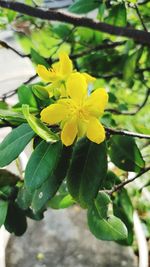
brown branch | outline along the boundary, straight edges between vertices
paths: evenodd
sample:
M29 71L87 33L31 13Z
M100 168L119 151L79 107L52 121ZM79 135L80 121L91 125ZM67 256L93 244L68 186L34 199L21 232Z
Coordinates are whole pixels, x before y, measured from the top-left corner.
M27 57L30 58L30 55L25 55L21 53L14 48L9 45L5 42L4 41L0 41L0 46L2 46L4 48L9 49L15 53L19 56L23 58Z
M111 128L105 127L105 129L108 135L118 135L127 136L134 137L142 139L150 139L150 135L142 134L134 132L126 131L128 130L124 130L120 129L122 130L118 130Z
M0 5L1 7L16 11L22 14L25 14L30 16L39 18L44 20L65 22L73 24L75 26L81 26L86 27L103 32L107 33L112 35L121 36L133 39L137 42L143 44L150 45L150 33L141 30L137 30L132 28L126 27L121 27L115 26L102 22L97 21L86 17L73 15L74 14L69 14L64 12L53 10L44 10L42 9L29 6L22 3L16 2L0 0Z
M147 167L142 169L144 170L141 171L141 172L132 178L124 180L124 181L116 185L112 188L113 189L106 192L110 195L111 195L116 192L120 190L126 186L128 184L132 182L141 176L145 173L149 171L150 171L150 166Z

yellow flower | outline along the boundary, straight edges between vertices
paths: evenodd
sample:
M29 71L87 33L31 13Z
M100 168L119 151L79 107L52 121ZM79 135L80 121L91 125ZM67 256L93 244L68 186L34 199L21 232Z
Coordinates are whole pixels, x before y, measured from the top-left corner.
M67 80L72 73L76 71L73 70L73 66L72 62L67 54L68 53L63 52L59 54L59 61L53 64L51 68L49 69L42 65L38 65L37 68L37 72L39 76L40 76L42 80L50 84L45 87L45 88L48 92L50 97L55 96L59 96L66 97L66 85ZM95 78L85 73L82 74L85 76L87 83L93 82L95 79Z
M69 98L59 99L56 103L49 106L43 109L41 113L41 120L47 124L52 125L60 123L62 129L61 136L62 143L67 146L71 145L74 141L76 137L83 137L85 134L91 141L100 144L105 138L105 132L104 128L100 122L99 123L99 118L103 113L108 100L108 95L105 89L102 88L96 89L89 97L87 91L87 83L85 78L82 74L78 73L73 73L69 78L66 83L67 93L69 96Z

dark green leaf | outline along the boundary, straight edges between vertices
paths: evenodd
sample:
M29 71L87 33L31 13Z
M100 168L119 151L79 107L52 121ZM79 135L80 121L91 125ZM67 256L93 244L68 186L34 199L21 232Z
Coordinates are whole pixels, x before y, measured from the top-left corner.
M7 214L8 206L8 202L3 200L0 200L0 228L5 222L5 221Z
M5 222L5 228L6 228L8 232L13 233L17 236L21 236L26 231L27 225L26 218L24 213L17 205L17 204L11 202L8 207L8 210Z
M96 238L104 240L113 241L122 240L127 238L127 231L126 227L122 221L118 218L112 215L108 215L108 204L110 203L110 199L109 198L105 193L101 193L94 202L92 206L90 208L89 206L88 215L88 223L90 230L95 236Z
M7 170L3 169L0 169L0 187L8 185L14 185L19 181L19 177L12 173Z
M34 136L34 133L28 124L23 124L18 127L12 130L6 137L0 145L0 167L3 167L7 165L17 158L19 155Z
M100 188L101 188L102 182L105 179L107 171L107 154L106 143L104 142L98 145L92 142L85 138L83 138L76 144L74 149L71 163L69 171L67 180L68 186L69 191L73 198L80 202L81 204L85 206L91 203L96 196Z
M48 144L47 142L43 141L35 148L28 162L25 172L25 183L28 190L34 191L41 186L46 179L51 176L54 171L56 167L62 151L62 146L61 142L58 142L54 144Z
M49 65L45 59L36 51L32 48L31 49L31 56L32 60L35 64L39 64L44 65L44 66L49 67Z
M31 204L33 195L30 191L29 192L25 186L23 186L19 189L16 201L17 205L23 210L27 210Z
M99 4L99 2L94 0L88 1L82 0L78 0L70 6L69 9L70 12L80 14L87 13L97 8L98 8Z
M46 125L42 123L42 121L31 114L29 112L29 106L27 105L23 105L22 107L23 113L26 119L30 126L36 134L40 136L43 139L48 142L52 142L53 143L58 141L59 139L58 135L54 134Z
M113 136L110 141L111 143L109 153L111 159L114 164L121 169L128 171L139 172L145 165L145 163L139 150L135 142L134 138L126 136Z
M43 209L46 204L48 200L52 199L56 193L65 177L68 169L70 158L72 152L72 148L70 147L65 147L64 145L62 152L59 156L60 156L58 163L55 170L53 172L48 178L42 185L40 188L35 191L32 202L32 208L34 211L36 213Z

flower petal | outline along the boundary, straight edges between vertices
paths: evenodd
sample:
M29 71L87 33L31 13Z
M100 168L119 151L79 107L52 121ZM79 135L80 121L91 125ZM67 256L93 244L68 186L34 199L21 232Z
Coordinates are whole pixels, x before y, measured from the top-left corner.
M91 140L91 141L96 143L99 144L105 140L105 132L104 128L100 122L99 121L99 120L94 117L91 117L91 118L88 124L87 131L86 136L87 134L87 138Z
M43 81L44 80L46 82L51 82L53 80L51 76L51 72L49 70L48 71L46 67L42 65L38 65L37 68L37 72L40 77L40 79L41 77Z
M66 76L72 73L73 69L73 65L72 62L67 54L68 53L63 52L59 54L60 66L59 65L60 69L59 67L60 73L63 75L61 76Z
M91 83L95 81L96 79L96 78L86 73L81 73L83 74L85 78L87 83Z
M85 105L85 107L89 112L92 116L94 116L98 117L102 115L106 106L106 105L108 101L108 95L105 89L103 88L99 88L95 90L89 97L86 101L84 107Z
M52 104L49 106L43 109L41 113L41 120L44 122L48 123L50 125L57 124L61 121L65 119L68 115L68 111L67 106L62 104L59 104L55 103L57 104Z
M76 117L73 117L65 123L63 127L63 129L61 133L61 139L63 144L67 146L68 146L72 145L77 135L77 121Z
M68 94L75 102L80 103L81 103L84 97L86 96L87 92L87 85L85 77L82 74L78 73L72 73L69 77L66 84L67 92Z
M83 121L82 119L78 118L77 122L78 128L78 137L82 137L86 134L87 128L87 122Z

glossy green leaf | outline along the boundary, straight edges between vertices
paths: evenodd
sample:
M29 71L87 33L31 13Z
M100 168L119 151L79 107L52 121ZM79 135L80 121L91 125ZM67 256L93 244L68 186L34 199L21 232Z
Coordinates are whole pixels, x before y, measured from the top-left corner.
M25 122L25 119L23 115L19 112L14 112L13 110L7 109L0 109L0 119L4 119L10 121L10 120L18 122Z
M25 174L25 182L26 186L29 190L33 191L40 187L47 178L52 175L57 165L58 161L60 158L62 151L62 146L61 142L59 142L52 144L48 144L47 142L43 141L35 148L30 158L26 167Z
M104 16L106 8L106 4L104 2L99 5L97 18L101 21L105 20L104 19Z
M138 172L142 170L143 167L144 169L145 164L140 151L135 142L134 138L126 136L112 136L110 140L110 147L109 154L112 161L117 167L126 171Z
M5 222L5 221L7 214L8 206L8 202L3 200L0 200L0 228Z
M94 0L89 1L81 0L76 0L75 3L74 3L70 6L68 10L73 13L81 14L90 12L91 11L97 8L98 8L99 4L99 2Z
M27 104L32 107L33 107L37 108L37 103L34 96L32 92L32 90L31 86L30 86L23 85L19 87L17 93L18 93L19 103L20 105Z
M88 223L90 230L94 235L97 238L102 240L113 241L122 240L127 238L127 231L126 227L122 221L118 218L112 215L108 215L108 206L110 202L109 198L105 193L101 193L94 202L92 206L88 208Z
M23 151L26 146L31 140L35 134L34 133L28 124L23 124L18 127L14 129L8 134L0 145L0 167L3 167L7 165L17 158L22 151Z
M27 210L30 206L32 201L33 193L28 190L27 189L25 186L22 186L21 188L20 186L17 197L16 202L20 209L21 208L23 210Z
M72 148L70 147L65 147L64 145L62 152L59 156L60 156L59 160L55 169L53 172L48 178L42 185L42 186L37 189L34 194L33 197L31 206L35 213L36 213L43 209L49 200L53 198L66 176L66 174L68 170L70 159L72 152Z
M43 122L42 124L42 121L33 115L29 113L29 106L27 105L23 105L22 107L23 113L26 119L30 126L36 134L40 136L43 139L48 142L54 143L58 141L59 139L58 135L54 134Z
M79 140L77 144L75 145L67 179L68 189L73 198L80 202L82 205L86 206L90 204L97 195L98 192L101 187L102 183L106 176L107 170L107 154L106 143L104 142L98 145L98 144L91 142L88 139L84 138Z

